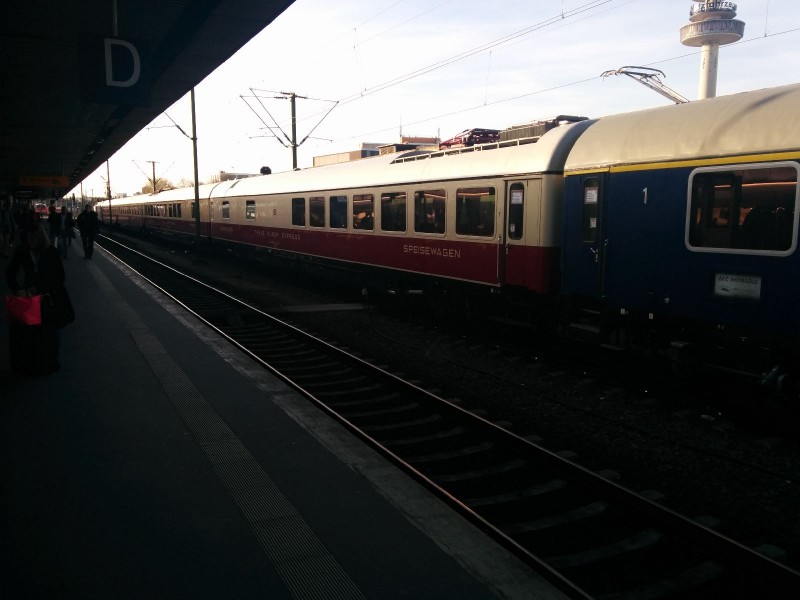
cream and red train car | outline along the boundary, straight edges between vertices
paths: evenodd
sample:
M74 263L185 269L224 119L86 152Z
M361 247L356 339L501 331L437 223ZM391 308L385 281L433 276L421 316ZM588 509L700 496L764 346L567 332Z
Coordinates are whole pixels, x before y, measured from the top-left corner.
M200 187L200 236L217 244L304 266L322 267L338 279L371 287L478 292L478 297L498 298L562 326L566 333L604 343L672 352L688 361L722 365L728 372L770 372L792 389L800 376L800 252L800 84L564 124L538 137L442 151L392 154L357 161ZM110 202L115 223L189 238L195 235L193 187ZM534 300L560 300L560 313L528 310ZM475 294L459 292L450 297L473 299ZM108 204L102 203L100 213L108 221Z
M492 292L507 289L545 298L558 293L564 163L572 146L591 120L556 127L539 137L446 151L397 153L344 163L207 185L199 187L201 237L233 248L259 251L270 256L335 267L338 273L361 279L361 283L408 290L466 286ZM102 203L98 208L102 218L126 227L142 227L168 235L195 236L194 191L193 187Z

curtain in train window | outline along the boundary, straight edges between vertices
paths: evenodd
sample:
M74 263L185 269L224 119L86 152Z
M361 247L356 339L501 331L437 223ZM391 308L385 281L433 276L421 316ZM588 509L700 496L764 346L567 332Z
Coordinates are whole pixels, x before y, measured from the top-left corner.
M478 187L474 188L462 188L457 190L456 199L456 233L462 235L468 235L489 237L494 235L495 207L496 196L494 187Z
M353 196L353 229L373 231L374 227L374 198L373 194L357 194Z
M292 225L297 226L305 226L306 222L305 207L305 198L292 198Z
M395 231L402 232L406 231L406 199L407 197L405 192L385 192L381 194L381 229L384 231Z
M794 225L798 194L798 180L797 169L793 166L764 166L724 170L699 170L692 175L687 238L690 246L700 248L787 251L792 247L794 240Z
M309 200L309 223L311 227L325 227L325 201L324 197L311 197Z
M445 232L445 191L441 189L432 190L418 191L414 193L414 215L415 231L423 233L434 233L441 234Z
M225 219L230 219L230 202L228 201L223 201L222 204L222 218Z
M329 222L331 228L347 228L347 196L341 195L336 195L329 198L330 203L329 208L330 212L329 216L330 218Z

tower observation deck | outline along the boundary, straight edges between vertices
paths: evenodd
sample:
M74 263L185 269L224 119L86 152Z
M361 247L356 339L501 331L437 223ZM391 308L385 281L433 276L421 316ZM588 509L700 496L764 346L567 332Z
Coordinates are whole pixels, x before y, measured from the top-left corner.
M732 43L741 39L744 33L744 22L735 19L737 6L734 2L723 0L708 0L693 2L690 12L690 23L681 28L681 43L687 46L696 47L702 47L702 57L698 99L715 97L717 74L719 46Z

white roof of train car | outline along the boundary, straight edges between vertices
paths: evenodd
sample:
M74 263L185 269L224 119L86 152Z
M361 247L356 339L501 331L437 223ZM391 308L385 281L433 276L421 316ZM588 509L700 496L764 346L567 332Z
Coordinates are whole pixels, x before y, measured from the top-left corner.
M576 142L566 162L565 171L587 170L615 165L628 165L678 161L729 156L800 151L800 83L772 88L605 117L596 121Z
M296 193L364 187L403 185L410 182L442 181L516 174L555 172L561 173L569 150L577 137L591 122L583 121L575 124L565 125L551 130L534 143L460 153L437 153L425 159L394 163L403 153L378 156L351 162L330 165L239 180L227 188L224 193L228 197L280 193ZM219 190L215 190L213 196L219 196Z
M569 151L577 138L593 122L588 120L553 128L534 143L511 145L484 150L434 152L436 156L405 162L393 163L400 157L409 153L398 153L367 158L355 161L198 186L200 199L283 193L304 193L326 190L394 185L404 185L410 182L441 181L495 176L553 172L561 173ZM111 204L128 204L174 202L194 198L194 187L162 191L157 194L143 194L113 201Z

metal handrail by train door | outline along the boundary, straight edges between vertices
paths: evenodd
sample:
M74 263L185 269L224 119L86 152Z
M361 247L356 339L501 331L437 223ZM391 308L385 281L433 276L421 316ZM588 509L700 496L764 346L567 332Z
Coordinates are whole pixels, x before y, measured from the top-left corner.
M602 251L600 251L600 264L598 265L600 282L599 291L599 296L601 299L605 298L606 271L609 243L609 238L604 238L602 245Z

